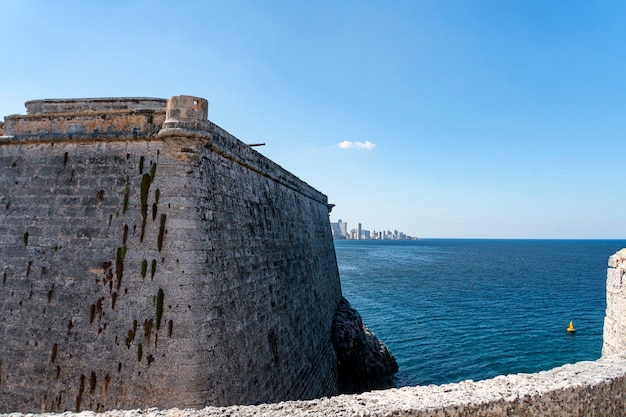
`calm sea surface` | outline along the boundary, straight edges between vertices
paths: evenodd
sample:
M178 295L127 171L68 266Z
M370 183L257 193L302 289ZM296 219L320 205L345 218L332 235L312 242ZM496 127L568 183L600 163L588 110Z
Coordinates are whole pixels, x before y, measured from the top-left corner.
M538 240L479 240L426 239L415 241L334 241L344 295L361 314L366 324L394 353L400 368L397 377L397 386L450 383L468 379L479 380L505 374L546 370L568 363L597 359L601 356L603 324L606 305L605 284L608 257L626 246L626 241ZM573 336L565 332L571 319L578 330Z

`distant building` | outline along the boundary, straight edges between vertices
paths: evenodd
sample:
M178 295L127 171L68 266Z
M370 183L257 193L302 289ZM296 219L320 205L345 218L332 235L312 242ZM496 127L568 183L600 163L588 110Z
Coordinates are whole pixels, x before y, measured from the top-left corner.
M331 223L331 230L333 238L334 239L345 239L348 237L347 230L347 223L342 222L341 218L335 223Z
M341 233L342 236L345 237L347 236L347 223L341 221L343 220L339 219L338 222L338 223Z
M389 230L376 231L374 230L370 231L363 228L361 223L357 223L357 227L347 231L347 224L340 219L335 223L330 222L332 235L334 239L363 240L416 240L417 238L408 235L396 229L393 232Z

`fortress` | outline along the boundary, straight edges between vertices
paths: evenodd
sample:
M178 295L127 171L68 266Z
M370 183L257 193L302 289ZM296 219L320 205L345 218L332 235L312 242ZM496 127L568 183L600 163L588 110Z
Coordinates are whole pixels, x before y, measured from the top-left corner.
M338 394L345 379L346 364L365 358L350 358L354 335L362 348L371 337L363 332L358 314L352 314L353 323L333 320L339 310L350 312L349 304L343 302L330 228L328 198L209 121L207 100L179 95L168 100L147 98L40 100L26 102L27 114L5 117L0 146L0 411L42 412L181 407L261 403ZM375 355L382 352L395 364L387 349L374 343Z
M486 381L384 390L348 395L335 394L376 388L393 373L395 362L386 348L365 329L358 315L342 298L328 215L328 198L209 121L207 100L179 95L168 100L148 98L62 100L41 100L26 102L27 114L7 116L0 130L0 413L101 412L108 416L355 416L624 416L626 406L626 250L613 255L609 261L603 356L599 361L575 363L541 373L503 376Z

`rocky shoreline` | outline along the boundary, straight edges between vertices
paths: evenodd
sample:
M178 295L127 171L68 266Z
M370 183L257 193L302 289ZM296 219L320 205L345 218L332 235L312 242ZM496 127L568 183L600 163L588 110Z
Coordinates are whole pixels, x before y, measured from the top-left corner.
M332 332L332 341L337 357L339 390L340 394L355 394L378 389L394 388L393 376L399 370L395 357L383 342L367 328L357 310L356 311L343 296L334 318Z

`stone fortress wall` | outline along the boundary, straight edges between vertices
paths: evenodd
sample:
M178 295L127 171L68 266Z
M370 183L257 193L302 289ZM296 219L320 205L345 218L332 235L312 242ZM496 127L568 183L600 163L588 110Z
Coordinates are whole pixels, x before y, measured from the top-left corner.
M27 101L27 115L6 116L0 143L0 412L51 412L159 407L249 404L324 396L337 393L337 362L331 341L331 322L342 297L329 222L328 198L207 120L208 102L197 97L179 96L169 100L146 98Z
M333 365L308 363L288 350L307 350L309 346L288 346L289 336L309 337L313 349L331 350L324 341L315 341L313 326L324 327L328 315L318 303L339 304L340 294L335 263L329 232L325 198L210 123L201 129L212 135L194 133L180 119L170 118L166 129L164 110L127 110L144 122L140 131L130 133L105 122L109 114L93 118L93 130L71 134L59 143L51 140L74 129L64 113L8 117L0 147L0 254L1 264L0 336L9 349L0 349L0 412L23 411L44 412L81 409L127 409L98 414L108 416L360 416L624 416L626 408L626 249L609 258L603 357L596 362L582 362L535 374L507 375L484 381L384 390L299 401L198 409L206 396L226 403L229 389L249 398L249 403L274 401L266 394L279 389L306 397L324 396L320 387L306 392L298 378L279 374L280 369L300 369L300 377L315 368L318 380L333 384ZM167 408L166 401L177 395L188 400L191 408ZM27 117L42 118L36 131L16 127ZM311 310L305 327L291 313L293 307ZM69 246L86 248L72 265L67 263ZM236 177L247 170L255 173L253 183L240 184ZM250 326L231 316L239 311L251 314ZM23 403L8 410L7 394L18 396ZM323 227L294 231L291 226L313 225L323 217ZM219 378L223 392L211 393L206 387ZM329 259L300 259L312 249ZM203 102L192 102L193 114L204 113ZM218 337L234 337L228 346L218 346ZM244 348L253 344L264 347L247 356ZM241 276L265 279L264 285L242 280ZM20 367L27 367L34 377L18 376ZM281 267L285 276L275 277L268 270ZM254 215L265 210L279 210L281 215ZM312 280L303 280L299 271L311 270ZM90 302L88 309L78 308L81 300ZM293 204L305 204L292 216ZM47 125L46 117L62 119ZM107 139L116 135L125 139L121 142ZM234 194L246 196L241 199L225 198ZM221 274L229 278L225 283L216 277ZM311 225L301 215L309 212ZM241 386L231 381L236 373ZM44 221L52 215L58 223ZM293 336L292 331L310 332Z

